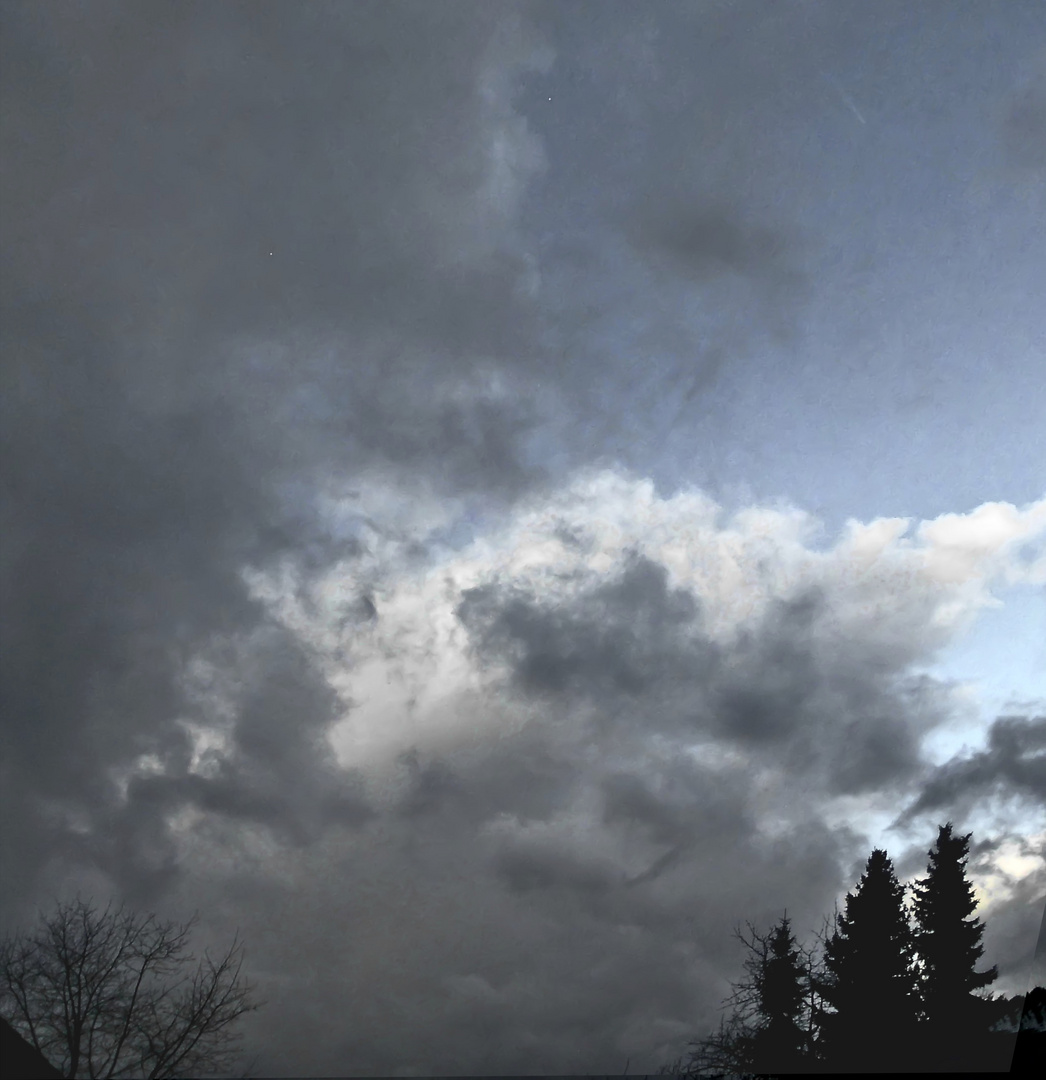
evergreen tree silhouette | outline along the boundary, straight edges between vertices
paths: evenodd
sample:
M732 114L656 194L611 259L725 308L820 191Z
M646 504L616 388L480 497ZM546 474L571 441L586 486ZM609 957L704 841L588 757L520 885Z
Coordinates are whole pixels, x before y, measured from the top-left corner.
M811 951L797 945L786 913L769 932L734 932L750 952L744 963L746 975L725 1003L734 1009L717 1031L693 1043L686 1075L783 1073L827 1069L840 1072L1005 1071L1010 1063L1040 1055L1043 1035L1029 1030L1015 1055L1013 1038L996 1028L1019 1008L1013 999L991 1000L977 993L997 978L997 968L977 972L985 926L972 915L977 905L966 871L971 835L954 836L951 822L941 826L929 857L926 877L914 883L912 911L905 905L905 891L885 850L874 848L857 885L822 936L822 958L816 964Z
M846 895L844 914L836 914L834 930L824 943L823 972L818 986L824 1001L832 1010L823 1020L823 1050L836 1067L887 1071L903 1067L911 1056L918 1006L913 958L913 940L902 886L897 880L891 860L884 850L874 848L855 891Z
M984 1000L973 993L996 980L997 967L979 973L975 967L983 951L981 940L985 927L978 918L969 918L977 906L972 885L965 876L971 834L954 836L951 822L941 826L934 848L929 853L927 876L914 884L914 912L917 925L914 940L920 966L920 985L923 1013L934 1040L953 1041L983 1026Z
M804 955L791 931L789 918L786 913L769 934L766 953L756 978L759 991L761 1022L753 1040L753 1066L755 1071L789 1071L800 1066L806 1042L803 1014L807 996L807 967Z

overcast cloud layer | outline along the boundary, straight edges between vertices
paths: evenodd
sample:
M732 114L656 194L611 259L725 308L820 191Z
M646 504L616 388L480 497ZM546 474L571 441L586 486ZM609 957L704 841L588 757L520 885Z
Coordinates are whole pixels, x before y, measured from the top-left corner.
M903 877L921 874L939 821L975 831L974 871L1002 992L1046 980L1045 959L1033 955L1046 901L1046 670L1003 669L1013 691L1004 713L986 716L977 683L943 664L989 614L1041 600L1046 578L1045 408L1046 294L1046 14L1040 4L919 6L896 3L391 3L4 4L0 12L0 584L0 924L19 927L56 894L112 895L176 918L200 909L202 943L242 933L265 1006L247 1029L260 1074L429 1075L652 1071L713 1024L741 960L731 928L788 914L808 938L854 879L873 842L887 845ZM1000 619L991 647L1005 658L1016 623Z

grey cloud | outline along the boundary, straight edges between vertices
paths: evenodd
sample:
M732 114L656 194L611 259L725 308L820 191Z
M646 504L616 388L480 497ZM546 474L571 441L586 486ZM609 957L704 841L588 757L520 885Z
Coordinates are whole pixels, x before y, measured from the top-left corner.
M511 811L528 781L525 773L473 815L461 815L445 804L400 824L385 822L334 859L316 852L324 871L312 877L307 897L243 904L238 916L253 921L275 905L286 913L281 935L271 941L254 929L263 959L283 948L314 955L313 979L322 990L305 1001L297 988L272 982L275 1024L294 1024L278 1042L291 1052L311 1029L326 1028L330 1069L335 1072L338 1050L361 1071L386 1074L408 1062L424 1074L523 1071L619 1069L627 1054L640 1069L653 1070L703 1022L715 1024L722 987L716 970L735 961L730 932L741 908L758 921L776 916L785 904L805 932L815 929L825 901L840 886L839 855L850 839L813 822L768 840L756 829L743 772L717 777L702 766L677 759L615 771L585 757L583 741L566 739L549 723L542 739L548 753L570 766L561 774L567 813L550 815L550 828L533 829L514 819ZM295 912L317 902L325 909L334 902L346 932L321 948L310 940L315 931ZM627 869L649 866L667 838L689 831L693 843L663 873L629 883ZM471 763L456 762L458 791L487 790L487 754L475 750ZM567 823L593 793L608 809L596 833L575 830ZM526 730L507 739L506 753L536 736ZM372 940L383 956L377 969L363 955ZM394 1046L382 1033L392 1015L398 1031ZM392 934L395 960L380 946ZM404 980L415 989L410 998L401 995ZM263 969L281 970L274 954Z
M716 279L725 272L754 277L766 276L785 281L794 273L787 268L787 244L781 233L757 224L746 225L735 210L727 206L701 206L692 207L666 208L651 216L634 237L640 248L663 252L681 272L697 281Z
M805 295L804 241L746 189L761 138L778 122L777 97L740 145L728 122L771 86L784 14L756 26L742 65L724 44L748 17L681 8L699 32L687 39L637 13L639 35L601 4L577 8L552 29L583 39L593 78L589 103L569 110L558 138L595 141L550 161L555 122L515 101L516 82L549 62L527 4L394 3L1 5L0 238L0 832L4 923L29 915L49 890L88 884L175 915L201 908L215 941L239 927L269 1006L250 1023L267 1074L593 1072L657 1066L718 1017L717 1006L740 959L729 934L739 916L766 925L786 906L804 932L816 928L865 844L816 818L817 797L903 786L918 769L916 736L944 713L947 687L905 677L912 644L902 635L883 664L829 631L831 597L814 592L777 605L730 651L707 636L701 603L641 556L609 579L578 580L577 600L558 604L488 582L463 597L460 616L480 664L506 663L511 679L459 704L491 712L481 729L401 759L401 791L384 813L352 770L337 769L324 737L341 709L304 642L275 624L240 573L290 565L309 613L309 587L334 560L366 556L366 542L319 517L316 491L353 488L370 471L498 509L629 432L618 458L649 454L668 405L688 404L763 329L787 338ZM577 242L588 262L556 277L556 246L575 242L562 221L593 203L607 247ZM366 580L347 603L345 628L384 624L381 581ZM224 732L229 747L197 766L182 719ZM712 103L682 145L693 74ZM697 333L678 313L697 287L714 317ZM756 777L777 767L791 786L773 802ZM661 348L680 363L637 371L636 356ZM619 315L644 325L611 357ZM769 192L803 177L787 168L764 174ZM638 202L622 196L626 170L642 171ZM210 686L186 678L201 660L214 666ZM694 162L716 158L720 174L705 185ZM665 96L640 101L630 74ZM685 74L674 68L666 44L687 52ZM540 183L549 205L529 206L526 192ZM655 194L651 173L683 177ZM572 194L555 203L575 158ZM1027 921L1012 908L1014 943Z
M820 912L841 884L840 867L856 838L809 819L768 839L760 830L751 775L746 766L715 767L682 754L674 740L652 759L645 729L637 725L599 729L580 723L551 698L546 707L513 731L402 758L407 778L393 816L375 821L321 878L321 890L351 881L338 902L340 917L357 943L395 932L397 972L425 997L424 1012L395 992L387 977L372 981L341 1047L359 1069L385 1073L409 1060L420 1072L528 1070L619 1068L625 1055L647 1070L673 1056L702 1023L714 1024L723 987L716 970L735 961L730 936L739 909L764 922L786 905L807 933L817 928ZM353 963L337 943L316 962L317 979L329 989L309 1002L337 1035L349 989L335 972ZM367 1024L370 1013L399 1018L395 1049ZM305 1010L299 992L272 984L280 1016ZM288 917L285 947L309 931ZM288 1030L283 1047L296 1047L304 1035ZM436 921L421 912L431 904L445 911ZM410 944L424 926L424 943ZM302 1017L315 1028L316 1011ZM314 944L299 948L319 956Z
M997 793L1020 796L1040 804L1046 803L1046 716L1002 716L993 721L988 733L987 749L964 757L957 756L931 772L926 780L918 797L897 820L908 821L920 814L949 807L968 807L976 801Z
M234 708L236 716L232 752L223 757L215 778L184 777L187 792L203 807L235 815L239 812L289 833L294 842L306 843L318 836L327 823L359 824L373 816L359 790L357 776L337 768L325 734L342 711L337 697L300 646L285 630L270 631L252 650L248 661L236 666L239 677Z
M904 674L904 645L898 642L895 662L879 670L862 661L861 645L823 630L831 624L830 599L817 588L771 603L763 617L726 650L703 631L699 603L683 590L669 590L665 568L638 556L610 581L589 581L574 599L551 602L492 582L466 592L458 611L479 657L507 665L511 683L524 698L561 703L565 708L596 704L603 722L681 737L722 739L807 775L834 792L857 792L890 785L907 786L919 773L921 734L947 715L948 689L927 677L911 679Z
M647 901L630 901L621 890L644 885L671 872L729 857L729 852L752 844L757 830L741 772L719 774L696 763L650 764L627 771L610 771L602 774L576 750L563 756L572 761L570 783L575 797L587 789L597 793L602 809L599 820L614 835L639 837L648 852L641 869L629 871L610 856L584 852L574 837L555 834L509 831L495 844L493 858L497 874L516 892L556 889L577 893L584 906L601 917L643 922L660 916L642 912ZM500 813L513 808L508 792L504 790ZM638 737L625 741L638 745Z
M701 290L701 294L721 311L732 311L734 321L714 329L710 323L704 340L683 342L675 319L661 319L648 335L692 360L695 355L706 355L687 389L690 396L712 385L728 359L747 354L752 348L753 331L768 333L778 344L797 341L800 314L810 295L805 246L800 237L782 225L760 220L735 203L700 192L654 191L626 215L625 235L660 283L659 293L678 283Z
M603 799L603 820L611 824L626 824L642 828L654 844L673 846L666 856L685 848L691 854L700 850L702 845L728 847L730 841L744 843L754 831L755 825L739 776L731 770L723 775L696 765L687 767L680 763L655 778L632 772L620 772L609 775L600 786Z
M623 694L635 696L644 692L661 675L668 677L680 658L676 634L699 616L695 599L683 590L668 591L666 570L646 558L636 557L618 579L586 590L576 607L542 607L532 597L518 591L506 596L497 585L485 585L466 591L457 612L480 650L492 655L506 654L512 658L514 682L526 693L573 693L597 696L602 703Z
M512 890L521 893L558 886L604 898L612 886L618 884L618 876L613 867L590 857L586 857L575 851L533 850L525 845L500 852L496 868Z
M483 746L478 752L459 748L453 753L437 758L423 759L416 748L402 757L409 774L409 781L398 807L399 813L416 821L442 815L478 826L498 813L510 813L523 822L545 821L567 808L576 793L575 788L583 774L577 761L556 743L554 720L544 724L533 721L514 739Z
M186 5L175 11L155 5L74 9L62 14L17 4L8 16L10 135L21 151L21 167L12 179L20 220L10 223L13 256L27 274L62 271L61 284L137 305L129 319L153 317L158 303L189 307L192 334L254 333L325 318L344 325L346 312L438 322L455 334L477 328L476 313L482 311L484 332L498 333L507 320L486 317L491 303L512 315L496 266L477 276L468 267L483 264L498 233L499 208L483 196L487 125L506 120L475 93L485 63L496 62L501 14L450 5L442 14L416 3L391 14L381 4L315 5L307 16L294 17L279 5ZM42 266L40 236L70 235L76 247L55 253L63 262ZM514 54L502 48L507 67L528 62L521 33ZM486 306L473 303L475 288L486 291ZM101 281L82 280L85 261Z
M790 601L774 603L766 618L756 631L744 630L713 693L710 708L711 718L722 733L748 742L776 741L790 733L816 681L815 662L809 634L823 601L811 594Z
M81 843L54 823L111 804L109 771L170 743L172 720L190 710L178 681L186 663L221 640L248 637L267 618L239 577L244 566L269 566L288 556L310 574L353 546L330 537L310 504L318 483L375 461L429 476L434 487L510 496L535 480L519 449L534 420L525 392L493 395L470 383L475 371L515 365L524 381L535 338L534 311L518 285L526 267L514 238L520 194L541 167L541 146L512 107L514 77L539 60L540 44L515 6L317 4L300 11L273 4L144 4L57 7L12 3L3 9L2 348L2 520L5 821L21 823L4 841L28 885L53 844ZM309 790L308 770L323 767L310 746L289 738L295 722L314 736L333 715L298 676L240 701L236 778L207 784L205 799L232 812L302 823L281 786ZM166 754L178 790L203 799L199 784Z
M375 816L354 773L336 768L323 736L338 712L335 696L298 645L281 629L271 628L256 636L247 656L235 669L239 680L230 703L235 713L231 752L217 759L209 771L193 771L190 741L184 728L168 726L152 731L142 726L135 730L141 746L153 752L158 768L130 776L123 794L99 784L94 807L78 803L94 827L55 838L73 863L101 868L129 899L140 904L155 904L180 872L180 850L169 823L184 810L196 810L226 823L264 826L279 843L301 846L313 843L329 826L360 827Z

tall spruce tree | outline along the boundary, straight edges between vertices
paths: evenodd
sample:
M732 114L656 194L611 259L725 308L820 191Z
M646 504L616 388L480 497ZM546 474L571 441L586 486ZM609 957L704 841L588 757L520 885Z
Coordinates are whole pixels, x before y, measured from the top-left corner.
M790 922L786 913L770 933L765 956L762 960L756 979L759 988L761 1023L753 1041L753 1064L756 1071L785 1070L796 1068L800 1065L806 1042L806 1032L803 1017L807 996L807 968L806 959L791 931Z
M824 939L823 970L818 989L831 1011L824 1019L822 1048L827 1058L840 1068L860 1067L884 1071L903 1067L912 1045L918 1005L913 958L913 941L903 891L886 850L874 849L855 891L846 895L844 914L836 913L834 931Z
M921 969L920 986L923 1012L928 1023L940 1037L946 1038L948 1031L963 1031L971 1025L979 1027L984 1001L973 993L993 982L997 976L997 967L978 973L976 965L983 951L981 940L985 927L978 918L969 918L977 907L972 885L965 876L971 835L954 836L951 822L941 826L934 848L930 849L927 876L914 884L915 946Z

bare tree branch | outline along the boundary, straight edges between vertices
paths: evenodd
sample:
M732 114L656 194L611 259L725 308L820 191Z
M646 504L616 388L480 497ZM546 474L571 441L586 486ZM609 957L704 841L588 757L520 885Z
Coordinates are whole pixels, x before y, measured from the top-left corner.
M234 1023L256 1007L251 986L242 978L243 948L238 938L216 959L207 951L198 963L188 947L196 916L184 924L160 921L154 914L142 915L109 906L100 911L78 897L73 903L58 904L53 916L42 915L36 933L0 942L0 1004L18 1030L66 1076L110 1080L131 1075L166 1080L175 1076L225 1072L234 1061L239 1047Z

